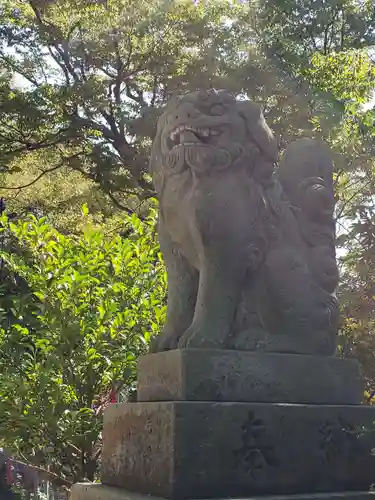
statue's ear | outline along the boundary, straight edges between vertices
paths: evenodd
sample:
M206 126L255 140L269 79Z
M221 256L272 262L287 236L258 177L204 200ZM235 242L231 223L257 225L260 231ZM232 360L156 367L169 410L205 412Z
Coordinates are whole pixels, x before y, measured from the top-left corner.
M268 126L265 120L261 109L259 105L250 101L237 101L237 107L239 112L246 124L247 131L250 137L256 144L267 159L273 162L278 162L279 153L277 143L277 142L271 130Z
M153 178L153 183L156 190L158 192L161 188L163 174L162 173L163 168L162 161L162 156L161 143L162 131L165 125L166 118L164 114L159 119L157 125L157 129L156 134L153 141L150 158L149 165L149 170Z
M167 104L164 108L163 112L159 116L157 120L156 127L156 134L155 134L151 150L151 154L149 164L149 170L152 175L157 175L161 171L163 167L162 162L162 151L161 144L162 133L164 129L167 124L167 117L170 112L176 108L181 97L177 95L172 95L169 99Z
M164 113L160 115L157 121L156 128L156 132L153 141L151 149L151 153L149 165L149 169L152 174L161 168L160 161L161 163L161 139L163 130L166 125L167 116L165 111Z

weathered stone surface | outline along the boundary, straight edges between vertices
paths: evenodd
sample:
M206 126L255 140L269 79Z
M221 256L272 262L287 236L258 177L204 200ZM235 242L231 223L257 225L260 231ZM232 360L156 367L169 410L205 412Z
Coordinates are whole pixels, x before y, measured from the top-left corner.
M332 172L333 164L328 145L318 140L305 138L295 141L286 148L278 168L274 168L278 160L277 142L265 121L261 109L255 102L238 100L226 91L209 90L191 93L169 103L159 122L151 156L150 167L159 201L159 239L168 273L168 307L164 333L156 338L153 347L154 352L179 348L221 348L332 356L335 350L339 316L339 307L334 293L338 280L335 250L334 204Z
M357 361L313 356L270 353L257 353L245 351L196 349L168 351L145 356L140 359L138 369L138 401L216 401L324 404L360 404L363 392Z
M359 433L361 426L371 427L375 418L375 409L363 406L335 406L241 403L166 402L111 405L105 412L103 437L102 476L103 483L139 492L173 499L231 497L243 497L261 494L291 494L353 490L367 490L375 480L375 457L371 454L375 438L373 433Z
M157 497L135 493L122 489L99 484L85 483L77 483L71 488L70 500L162 500ZM261 497L248 497L241 500L375 500L375 493L368 491L359 491L357 492L341 492L317 494L295 495L284 495Z
M144 495L122 489L101 484L85 483L77 483L72 486L70 494L70 500L162 500L155 497L151 497L147 495ZM362 496L361 498L351 498L347 500L362 500ZM335 498L332 500L341 500L341 497ZM373 500L371 499L366 499L367 500Z

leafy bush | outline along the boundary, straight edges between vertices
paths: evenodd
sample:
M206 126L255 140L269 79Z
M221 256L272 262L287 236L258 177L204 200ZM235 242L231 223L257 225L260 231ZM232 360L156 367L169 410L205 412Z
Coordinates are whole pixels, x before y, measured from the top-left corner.
M18 457L45 468L50 466L50 476L67 484L86 478L94 480L100 455L101 413L111 393L125 387L129 391L134 383L136 359L146 350L150 337L158 332L164 319L165 275L155 236L155 212L144 223L134 215L125 218L126 237L116 236L110 239L101 231L87 224L80 236L66 236L59 233L43 218L39 220L30 215L26 220L10 221L4 215L1 220L2 226L3 248L0 253L3 263L0 303L0 432L0 444ZM87 209L83 207L83 217L87 216Z

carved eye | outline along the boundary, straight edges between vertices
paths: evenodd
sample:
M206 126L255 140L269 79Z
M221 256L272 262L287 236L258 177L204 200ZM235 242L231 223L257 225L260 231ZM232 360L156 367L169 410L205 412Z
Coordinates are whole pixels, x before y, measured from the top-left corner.
M221 104L216 103L211 106L209 111L211 115L214 115L219 116L224 114L225 112L225 107Z

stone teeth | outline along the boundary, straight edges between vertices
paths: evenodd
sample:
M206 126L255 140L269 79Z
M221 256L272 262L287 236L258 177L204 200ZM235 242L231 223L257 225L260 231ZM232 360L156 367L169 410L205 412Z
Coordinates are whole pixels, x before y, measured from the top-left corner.
M204 137L209 137L210 135L215 136L219 135L221 133L218 131L213 129L207 128L199 128L193 127L186 125L182 126L179 126L170 133L170 137L173 141L177 135L185 131L188 131L199 134Z

